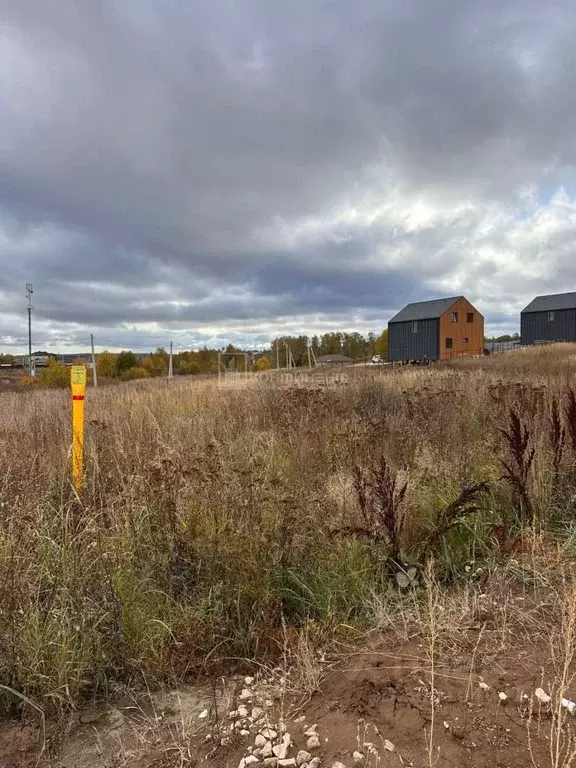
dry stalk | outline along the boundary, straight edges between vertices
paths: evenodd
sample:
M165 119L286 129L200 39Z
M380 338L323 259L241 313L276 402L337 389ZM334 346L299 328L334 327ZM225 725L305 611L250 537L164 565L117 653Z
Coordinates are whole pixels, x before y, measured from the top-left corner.
M562 701L567 694L575 676L573 669L576 652L576 586L564 584L561 609L561 623L556 635L552 640L560 659L560 667L555 708L552 714L550 729L550 756L552 768L572 768L576 759L576 741L573 728L567 719L571 717Z
M530 483L531 471L535 455L535 449L530 446L530 433L517 412L511 409L509 413L509 431L502 429L498 430L505 438L510 456L509 460L500 460L504 470L503 479L511 486L516 495L518 503L518 515L520 520L533 521L534 512L530 496Z
M440 596L435 579L434 564L432 557L427 561L426 572L426 613L425 618L426 624L425 631L427 646L426 650L430 673L430 685L431 689L430 702L431 709L430 728L429 733L425 732L428 761L428 768L434 768L440 758L440 747L434 748L434 737L436 706L436 653L440 630L438 613Z

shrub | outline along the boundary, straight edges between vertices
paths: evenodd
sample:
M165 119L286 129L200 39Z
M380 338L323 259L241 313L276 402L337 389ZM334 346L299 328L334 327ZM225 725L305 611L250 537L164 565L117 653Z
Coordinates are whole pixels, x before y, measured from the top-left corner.
M123 372L120 377L122 381L128 381L140 379L144 379L151 378L150 372L145 368L141 366L136 366L128 369Z
M38 377L41 384L51 388L64 388L69 386L70 382L70 371L63 363L54 359L50 359L47 368L41 371Z
M269 359L265 357L260 357L255 364L255 369L258 371L266 371L271 368L271 364Z

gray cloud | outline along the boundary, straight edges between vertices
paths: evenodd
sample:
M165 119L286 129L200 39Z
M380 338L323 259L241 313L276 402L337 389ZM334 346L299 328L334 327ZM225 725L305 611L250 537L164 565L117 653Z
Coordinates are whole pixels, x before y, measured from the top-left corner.
M534 292L575 288L576 270L572 249L576 227L574 170L576 111L572 95L576 56L573 44L576 11L567 0L474 0L468 2L297 0L286 5L259 0L182 3L175 0L0 0L3 34L0 40L0 201L0 295L4 307L0 335L6 344L20 344L24 334L23 283L35 281L39 336L74 341L93 331L124 342L179 333L186 344L213 337L253 339L289 327L304 331L326 324L378 329L403 302L458 289L485 305L494 325L516 327L516 311ZM566 202L554 197L561 184L568 190Z

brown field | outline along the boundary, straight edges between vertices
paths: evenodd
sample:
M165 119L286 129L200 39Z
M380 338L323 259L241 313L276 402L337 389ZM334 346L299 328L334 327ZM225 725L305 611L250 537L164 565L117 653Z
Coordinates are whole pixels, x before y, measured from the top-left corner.
M201 746L208 730L220 728L215 681L250 672L268 683L276 719L285 719L298 749L305 746L297 716L320 725L322 767L338 761L351 768L353 749L365 750L364 766L575 766L576 733L560 698L574 699L576 504L576 346L563 345L422 369L407 368L292 387L268 377L252 377L245 387L218 386L216 381L151 381L88 392L85 487L78 496L70 485L70 402L62 391L7 392L0 395L0 708L9 721L0 732L0 766L33 764L43 744L42 762L56 766L237 766L249 742L227 737L215 751ZM156 713L159 693L175 690L208 704L210 718L201 722ZM85 708L108 703L122 711L122 746L104 728L78 728ZM533 698L537 686L551 694L547 705ZM89 744L98 734L100 755ZM374 742L378 759L364 743Z

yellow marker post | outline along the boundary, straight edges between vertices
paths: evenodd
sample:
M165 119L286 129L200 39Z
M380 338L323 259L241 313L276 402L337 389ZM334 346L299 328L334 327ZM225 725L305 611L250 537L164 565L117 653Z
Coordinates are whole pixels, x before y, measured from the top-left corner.
M83 452L84 438L84 403L87 377L86 368L83 366L72 366L71 371L71 382L72 396L73 416L72 471L74 486L78 492L82 487L84 470Z

